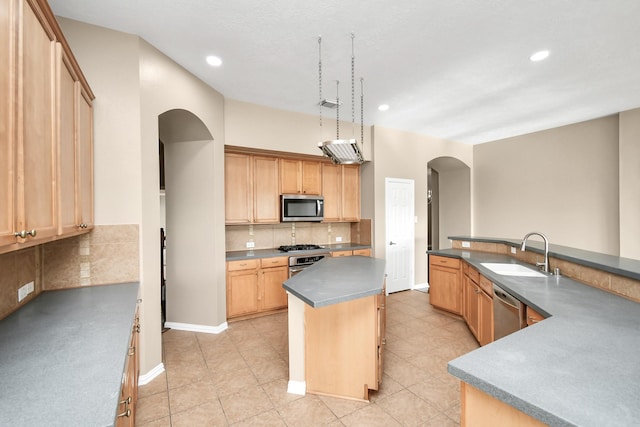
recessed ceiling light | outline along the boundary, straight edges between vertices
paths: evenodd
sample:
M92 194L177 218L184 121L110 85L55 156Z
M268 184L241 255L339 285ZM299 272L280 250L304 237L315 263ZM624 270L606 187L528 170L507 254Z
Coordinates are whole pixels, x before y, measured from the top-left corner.
M543 50L535 53L530 56L529 59L534 62L541 61L545 59L549 56L549 51L547 50Z
M222 65L222 61L219 57L215 56L208 56L206 59L207 63L212 66L216 66L215 67Z
M381 104L383 105L379 105L378 110L381 111L386 111L390 109L388 108L390 108L388 104Z

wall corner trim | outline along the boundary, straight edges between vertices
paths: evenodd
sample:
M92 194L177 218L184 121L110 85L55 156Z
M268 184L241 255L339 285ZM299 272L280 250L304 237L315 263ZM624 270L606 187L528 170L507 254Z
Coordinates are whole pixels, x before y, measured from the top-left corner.
M304 396L306 393L306 381L298 381L290 380L288 383L287 393L293 394L300 395Z
M149 383L154 379L165 371L165 368L162 362L160 364L153 368L152 370L145 374L139 376L138 381L138 385L140 386L145 385Z

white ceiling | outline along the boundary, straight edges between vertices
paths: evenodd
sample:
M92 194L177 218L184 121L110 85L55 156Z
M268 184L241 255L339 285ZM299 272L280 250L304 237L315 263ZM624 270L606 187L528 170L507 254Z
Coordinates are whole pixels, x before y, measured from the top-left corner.
M335 98L335 80L340 80L342 106L340 119L351 120L351 32L355 32L356 79L365 78L365 123L414 132L471 144L480 143L600 117L640 106L640 0L394 0L296 0L49 0L53 10L57 15L138 35L222 93L225 97L291 111L318 114L318 35L323 35L323 98ZM549 59L538 63L529 62L528 56L541 48L550 50ZM225 62L215 69L205 63L206 55L218 55ZM356 85L356 122L359 122L359 89ZM376 111L382 102L392 106L388 112ZM324 110L324 116L335 117L335 110Z

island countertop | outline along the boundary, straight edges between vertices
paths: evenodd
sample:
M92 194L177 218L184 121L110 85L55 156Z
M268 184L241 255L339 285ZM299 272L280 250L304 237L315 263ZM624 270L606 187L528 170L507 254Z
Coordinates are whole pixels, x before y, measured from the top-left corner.
M289 292L312 307L316 308L378 294L383 291L385 280L385 260L360 256L334 258L328 257L320 261L284 282L283 287Z
M45 292L0 322L0 426L113 426L115 419L124 368L128 355L129 339L133 325L139 283L124 283Z
M640 375L640 304L578 282L567 277L550 275L542 278L518 277L498 275L485 268L483 262L519 262L506 255L453 249L428 251L429 254L460 258L472 265L483 275L538 311L550 317L541 322L505 337L449 362L449 372L463 381L551 426L608 426L633 425L640 416L640 386L638 382Z

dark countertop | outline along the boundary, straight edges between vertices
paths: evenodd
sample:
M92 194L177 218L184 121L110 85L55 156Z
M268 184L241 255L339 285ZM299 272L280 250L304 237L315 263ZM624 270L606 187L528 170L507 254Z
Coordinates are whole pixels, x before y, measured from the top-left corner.
M448 369L451 374L492 396L548 424L555 426L619 426L636 425L640 414L640 304L580 283L566 277L550 275L542 278L504 276L496 274L482 266L481 262L506 262L526 265L506 255L460 250L448 249L428 252L432 254L460 258L472 265L482 274L540 313L550 317L535 325L526 328L449 362Z
M638 280L640 280L640 260L621 257L558 245L549 243L549 256L575 263L581 265L605 271ZM459 241L470 241L492 243L500 243L519 248L523 239L494 238L482 237L454 236L450 236L449 239ZM527 240L527 249L544 255L544 243L539 240ZM535 239L540 239L538 236L534 236Z
M125 362L128 356L129 341L137 303L138 283L114 284L45 292L0 322L0 426L114 426Z
M250 259L256 259L276 257L285 256L289 256L302 253L300 252L290 252L288 253L279 251L276 247L272 249L264 249L240 251L230 251L226 252L226 261L232 261ZM366 249L371 248L371 245L365 245L353 243L337 243L339 244L321 245L323 248L316 251L304 251L305 254L311 254L325 252L329 251L329 252L345 250Z
M385 260L360 256L351 256L349 257L328 257L316 263L284 282L283 286L286 290L314 308L331 305L381 293L384 287L385 277Z

